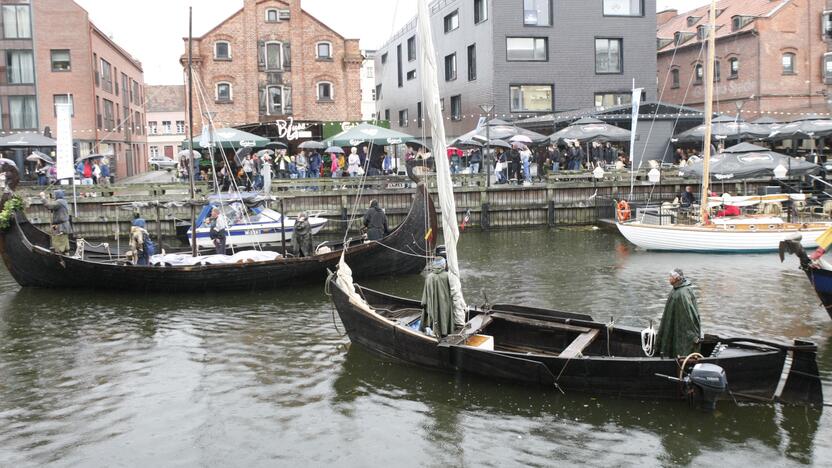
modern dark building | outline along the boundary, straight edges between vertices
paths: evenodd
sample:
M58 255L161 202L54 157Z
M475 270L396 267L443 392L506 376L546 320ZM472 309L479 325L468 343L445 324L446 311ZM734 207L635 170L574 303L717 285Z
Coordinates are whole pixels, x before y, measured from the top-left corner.
M631 99L633 84L645 90L644 99L656 100L655 16L656 0L437 0L430 5L432 26L440 74L439 79L447 134L451 138L471 130L485 114L480 105L494 105L491 116L511 120L574 109L599 108L628 104ZM379 118L389 120L392 128L416 135L425 131L418 55L420 51L415 18L378 50L376 57L376 93Z

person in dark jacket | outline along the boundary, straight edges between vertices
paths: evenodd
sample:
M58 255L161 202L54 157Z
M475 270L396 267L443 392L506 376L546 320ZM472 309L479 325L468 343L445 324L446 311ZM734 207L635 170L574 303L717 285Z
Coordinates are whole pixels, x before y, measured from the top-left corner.
M70 219L68 203L64 198L64 190L53 190L53 196L54 200L49 200L43 191L39 194L43 200L44 207L52 213L51 226L54 234L72 234L72 228Z
M695 196L693 192L692 186L686 186L685 191L681 194L680 199L680 203L681 207L685 208L689 208L689 207L696 202Z
M306 213L302 211L297 218L294 225L294 232L291 241L294 252L297 257L305 257L313 255L313 248L312 229Z
M681 356L685 356L698 351L699 343L701 336L701 327L697 301L690 282L686 279L681 269L674 269L670 274L669 282L674 287L667 300L657 335L658 352L660 356L674 358Z
M540 181L543 181L546 175L548 164L548 151L544 148L539 148L536 153L537 176Z
M322 164L322 158L320 154L317 150L313 150L313 153L309 156L308 161L308 169L309 167L308 177L313 178L319 178Z
M521 159L519 151L515 148L511 148L509 155L509 179L513 179L517 183L522 183L521 174Z
M368 240L380 240L389 233L388 225L386 215L383 210L379 207L377 200L373 199L370 204L370 206L363 218L363 224L367 231Z

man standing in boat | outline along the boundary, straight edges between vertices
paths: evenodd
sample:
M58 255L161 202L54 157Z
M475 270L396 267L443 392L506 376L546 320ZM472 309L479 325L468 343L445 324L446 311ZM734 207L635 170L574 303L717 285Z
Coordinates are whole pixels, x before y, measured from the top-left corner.
M303 212L298 215L294 225L294 232L291 240L296 257L307 257L313 255L312 248L313 250L312 229L310 224L308 221L307 213Z
M365 214L363 220L363 224L367 231L368 240L380 240L389 233L388 225L386 215L383 210L379 207L377 200L372 199L369 208Z
M701 328L697 302L690 282L686 279L682 270L674 269L670 274L669 282L674 287L667 300L661 321L657 337L659 354L663 357L669 357L686 356L698 350L699 343L701 336Z
M228 232L228 223L226 218L221 212L219 208L215 207L212 210L210 218L210 238L212 239L215 249L216 254L223 255L226 253L226 240Z
M64 190L55 190L53 193L54 200L49 200L43 191L39 195L43 199L44 207L50 211L52 215L51 224L51 238L52 248L58 253L65 253L69 251L69 237L72 233L72 229L69 212L69 207L67 202L64 198Z

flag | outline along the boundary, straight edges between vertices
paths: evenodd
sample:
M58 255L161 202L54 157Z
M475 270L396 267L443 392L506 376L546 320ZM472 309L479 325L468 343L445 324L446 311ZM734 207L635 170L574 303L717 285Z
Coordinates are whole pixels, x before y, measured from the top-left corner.
M460 225L460 230L464 231L465 227L470 220L471 212L469 208L466 212Z

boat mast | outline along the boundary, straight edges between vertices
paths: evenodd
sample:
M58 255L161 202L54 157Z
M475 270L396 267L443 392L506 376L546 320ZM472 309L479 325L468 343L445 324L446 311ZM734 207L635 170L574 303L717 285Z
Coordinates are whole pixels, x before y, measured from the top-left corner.
M196 257L198 253L198 249L196 235L197 234L195 202L195 171L193 143L193 88L192 65L192 7L189 7L189 26L188 49L188 118L189 122L188 129L188 142L189 152L187 160L190 167L188 169L190 187L189 191L191 210L191 234L192 256Z
M707 59L706 76L705 119L704 153L703 168L703 179L702 186L700 219L703 224L709 224L708 213L708 202L710 175L710 165L712 130L713 102L715 66L716 0L711 0L711 6L709 12L708 46Z

